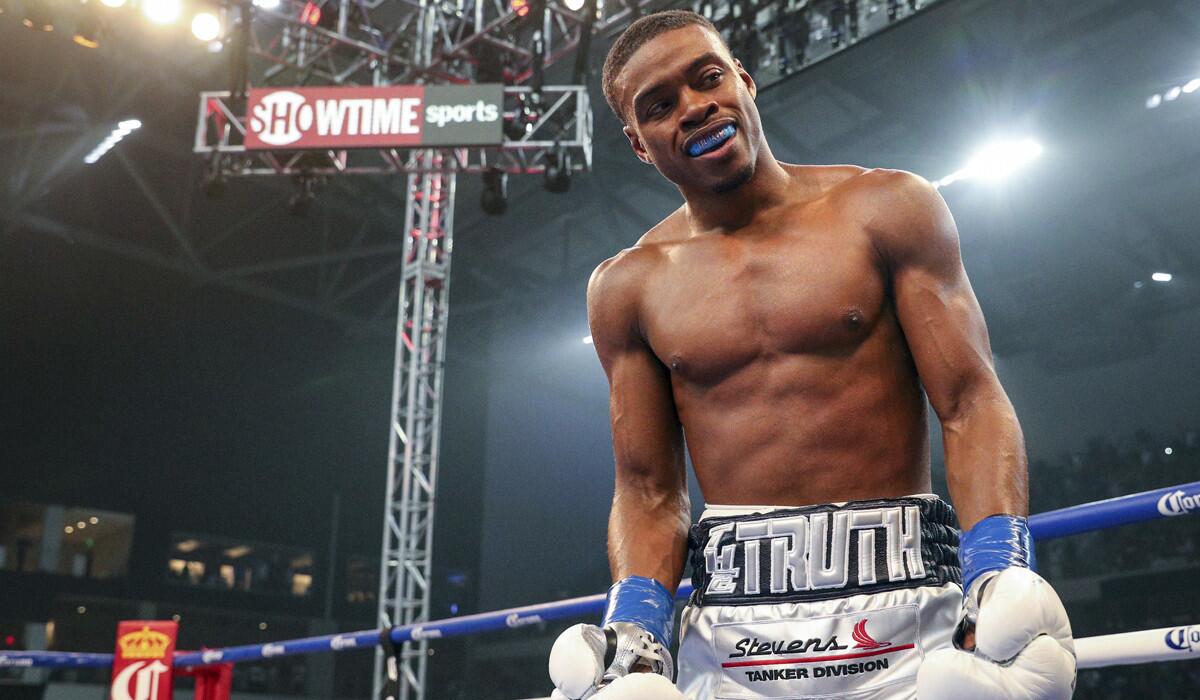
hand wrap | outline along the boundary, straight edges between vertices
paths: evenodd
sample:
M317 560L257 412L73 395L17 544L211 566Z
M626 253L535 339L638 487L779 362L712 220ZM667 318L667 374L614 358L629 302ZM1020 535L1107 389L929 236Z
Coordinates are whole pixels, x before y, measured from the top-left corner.
M1075 686L1076 660L1069 620L1061 601L1049 584L1032 570L1034 559L1032 543L1025 518L1003 515L987 518L962 535L959 551L965 591L963 612L955 638L955 648L930 651L918 672L918 697L922 700L956 700L967 696L975 700L1068 700ZM972 649L962 649L963 641L972 630L976 638Z
M636 670L648 670L665 678L668 688L675 672L669 649L673 624L674 599L665 586L653 579L635 576L624 579L610 587L603 628L584 624L576 625L563 632L556 641L550 655L549 671L558 695L575 700L588 698Z

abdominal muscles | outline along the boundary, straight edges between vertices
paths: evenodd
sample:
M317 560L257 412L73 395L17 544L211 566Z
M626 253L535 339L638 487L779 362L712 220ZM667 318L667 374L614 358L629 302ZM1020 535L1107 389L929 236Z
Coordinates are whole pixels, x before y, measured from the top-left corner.
M828 354L762 353L721 377L689 378L685 358L673 361L672 380L676 406L684 427L688 449L706 502L724 504L798 505L896 496L929 491L929 454L925 400L901 333L892 319L883 319L857 346Z

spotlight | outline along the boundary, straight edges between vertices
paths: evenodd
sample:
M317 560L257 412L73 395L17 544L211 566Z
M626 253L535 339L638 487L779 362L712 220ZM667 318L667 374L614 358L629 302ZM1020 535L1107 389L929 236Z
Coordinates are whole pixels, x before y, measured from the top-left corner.
M50 8L46 5L45 0L27 0L25 4L25 10L22 22L27 28L37 31L50 32L54 30L54 20Z
M1148 98L1145 105L1147 109L1154 109L1160 106L1163 100L1161 95L1156 93Z
M156 24L163 25L169 24L177 20L182 13L182 3L178 0L144 0L142 6L142 10L147 19Z
M114 146L125 137L142 126L141 120L133 119L128 119L119 122L118 127L112 131L106 139L99 144L84 158L84 162L88 164L93 164L101 158Z
M301 12L300 21L311 26L317 26L320 22L322 13L320 7L311 1L306 3Z
M567 9L573 12L578 12L583 9L585 4L586 0L564 0L564 4Z
M570 162L569 157L565 150L560 147L553 152L545 155L546 164L544 172L544 188L550 193L566 193L570 188Z
M99 47L99 38L101 31L103 18L98 7L93 2L87 2L81 9L72 39L75 43L86 48L93 49Z
M1182 93L1182 88L1179 86L1175 86L1166 91L1163 97L1167 101L1173 101L1179 97Z
M943 187L957 181L967 179L979 179L989 181L1000 180L1040 156L1044 150L1040 144L1030 139L1013 141L1001 141L988 145L977 152L963 168L935 182L935 187Z
M332 30L336 28L338 14L337 10L338 4L333 2L316 2L308 0L302 8L300 16L300 22L309 26L319 26L326 29Z
M486 214L497 216L504 214L507 208L507 174L495 167L490 167L482 173L483 183L483 190L481 194L481 207Z
M588 344L593 344L593 336L591 335L586 335L582 340L583 343Z
M212 42L220 36L221 32L221 23L219 18L215 14L206 11L196 14L191 23L191 30L193 35L199 40L203 42Z
M1156 272L1152 274L1151 279L1156 282L1166 283L1172 281L1173 277L1172 273L1162 272Z
M1182 89L1183 93L1187 94L1191 94L1200 89L1200 78L1195 78L1197 79L1193 79L1184 85Z

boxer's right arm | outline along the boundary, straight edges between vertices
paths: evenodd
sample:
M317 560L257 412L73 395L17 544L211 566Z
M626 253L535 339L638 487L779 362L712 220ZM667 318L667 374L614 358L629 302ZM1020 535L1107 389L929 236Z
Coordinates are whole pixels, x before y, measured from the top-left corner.
M615 492L610 516L608 541L610 566L614 582L635 575L655 579L673 593L679 583L685 561L690 513L682 432L672 393L669 372L653 352L643 334L639 310L644 285L658 252L634 247L599 265L588 284L588 313L594 346L610 384L610 413L615 459Z
M567 630L556 640L548 666L558 697L581 699L596 697L681 698L668 681L673 678L673 663L669 651L673 623L674 595L685 562L690 509L687 491L682 430L672 396L669 372L652 352L642 332L638 313L642 287L655 253L635 247L598 266L588 286L589 321L594 345L610 384L610 407L615 458L616 484L609 524L609 559L615 584L610 589L602 628L582 623ZM615 691L632 671L647 671L667 677L666 693L646 693L642 685L630 686L617 694L597 695L602 689Z

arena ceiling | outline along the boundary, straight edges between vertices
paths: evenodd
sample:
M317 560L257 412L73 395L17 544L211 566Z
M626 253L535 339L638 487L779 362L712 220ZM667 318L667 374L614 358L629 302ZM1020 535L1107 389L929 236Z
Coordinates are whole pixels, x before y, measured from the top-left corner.
M985 309L998 354L1036 351L1049 367L1094 364L1148 352L1155 344L1143 321L1200 303L1200 286L1185 272L1200 269L1199 217L1200 93L1148 110L1145 97L1200 74L1200 6L1184 0L1027 0L1020 2L948 0L914 19L763 91L759 99L767 134L779 159L805 163L847 163L906 169L934 180L956 169L979 144L995 134L1033 135L1047 147L1045 157L999 188L963 182L943 190L959 223L967 267ZM198 91L225 87L228 70L224 56L131 36L125 45L89 53L58 37L34 34L9 17L0 17L0 154L0 234L7 236L46 236L113 265L160 268L186 285L223 287L323 317L360 332L391 334L403 182L349 178L328 183L307 219L286 213L294 185L284 180L235 180L218 201L201 194L203 163L190 152ZM508 214L486 217L478 208L478 183L464 177L459 185L453 314L467 324L480 317L516 318L547 300L582 322L583 290L589 271L679 205L679 195L649 167L635 162L596 85L595 167L563 195L547 194L536 176L511 180ZM93 167L81 160L114 122L130 115L142 119L145 128ZM1159 269L1177 273L1170 285L1135 284Z

